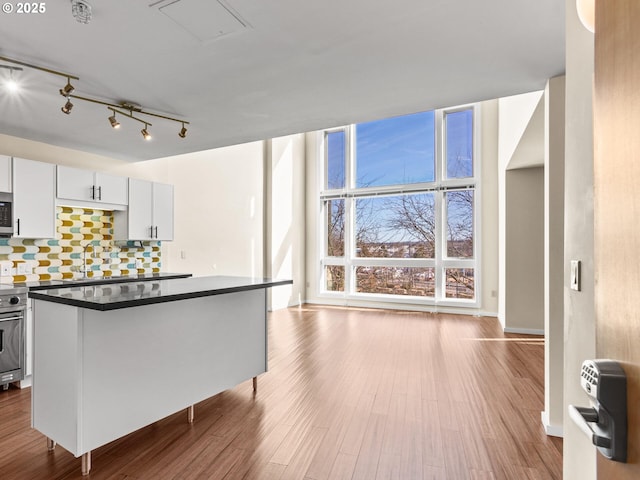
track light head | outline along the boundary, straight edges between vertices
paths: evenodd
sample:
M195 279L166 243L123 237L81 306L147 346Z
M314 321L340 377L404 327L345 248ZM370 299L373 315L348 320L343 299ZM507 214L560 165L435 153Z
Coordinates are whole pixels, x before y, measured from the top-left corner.
M184 123L183 122L182 127L178 135L180 136L178 137L185 138L186 136L187 130L184 125Z
M114 113L112 116L108 117L108 119L110 123L112 128L116 129L120 128L120 123L118 122Z
M152 138L150 134L147 130L147 124L145 124L145 126L141 131L141 133L143 137L145 140L149 140Z
M67 97L67 101L65 104L61 109L62 112L66 114L70 114L73 107L73 105L69 99Z
M8 91L12 93L14 93L18 91L19 90L19 86L17 82L15 80L11 79L7 81L5 85Z
M9 72L9 78L5 81L4 85L7 91L13 94L20 90L20 86L18 82L14 79L13 72L16 71L22 71L23 69L19 67L10 66L6 65L0 65L0 69L7 69Z
M60 94L65 97L67 97L76 89L70 83L70 78L68 78L67 84L61 89L59 91Z

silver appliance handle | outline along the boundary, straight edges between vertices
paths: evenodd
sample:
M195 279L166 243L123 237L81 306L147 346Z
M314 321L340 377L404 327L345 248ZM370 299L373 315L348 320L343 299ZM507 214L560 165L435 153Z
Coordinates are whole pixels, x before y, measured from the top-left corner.
M0 314L0 322L4 321L15 320L22 320L24 317L21 315L9 317L2 317Z

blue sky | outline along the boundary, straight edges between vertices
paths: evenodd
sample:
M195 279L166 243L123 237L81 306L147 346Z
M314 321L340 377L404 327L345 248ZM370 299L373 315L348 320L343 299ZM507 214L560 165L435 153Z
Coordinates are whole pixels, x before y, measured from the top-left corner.
M391 185L396 184L434 181L435 137L435 126L434 111L420 113L380 120L356 125L356 187Z
M433 111L419 113L363 123L356 125L356 187L378 186L411 183L427 182L435 180L435 116ZM447 176L452 177L463 177L472 175L471 148L472 142L472 110L466 110L447 114L446 144L447 148ZM344 183L345 147L344 132L332 132L328 138L328 188L342 188Z

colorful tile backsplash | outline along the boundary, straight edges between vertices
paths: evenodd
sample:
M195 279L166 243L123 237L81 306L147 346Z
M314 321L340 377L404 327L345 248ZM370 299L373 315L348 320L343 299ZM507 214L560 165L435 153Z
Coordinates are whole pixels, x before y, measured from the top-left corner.
M87 277L122 276L155 273L161 272L161 241L137 242L113 242L113 212L96 209L58 206L56 214L56 239L32 239L12 238L0 239L0 263L11 263L12 275L0 277L0 283L9 283L77 278L82 276L83 258L86 246Z

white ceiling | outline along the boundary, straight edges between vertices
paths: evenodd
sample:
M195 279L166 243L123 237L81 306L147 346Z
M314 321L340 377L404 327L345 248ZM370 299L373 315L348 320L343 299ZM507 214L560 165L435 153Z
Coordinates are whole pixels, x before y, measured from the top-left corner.
M554 0L324 0L320 2L293 0L89 0L94 10L90 24L80 24L73 19L69 0L47 1L45 14L0 14L0 55L76 75L75 94L112 102L131 101L153 112L191 121L186 139L177 137L181 124L150 118L153 141L143 141L139 123L122 117L119 131L109 128L107 107L76 100L70 116L59 111L65 100L57 93L67 80L28 68L13 75L24 83L19 97L0 90L0 133L26 138L130 161L157 158L345 124L543 89L547 78L564 73L564 1ZM0 68L0 78L9 72Z

